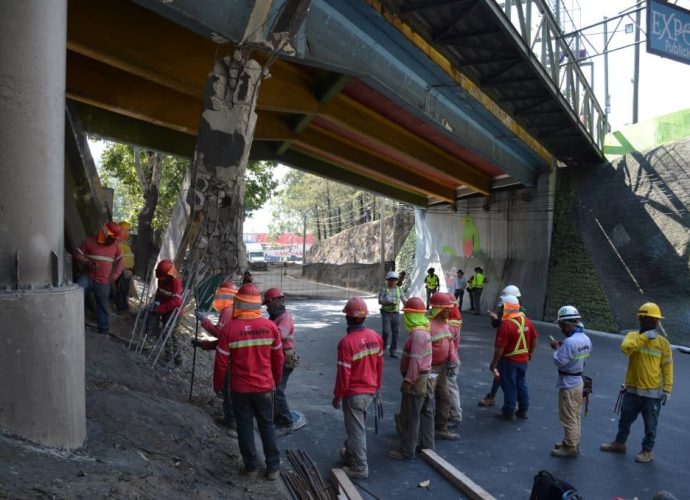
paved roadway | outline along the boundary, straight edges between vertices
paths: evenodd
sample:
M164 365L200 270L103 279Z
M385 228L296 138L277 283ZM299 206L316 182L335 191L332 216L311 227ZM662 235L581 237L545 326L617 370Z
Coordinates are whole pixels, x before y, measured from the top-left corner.
M620 338L593 334L594 351L586 370L594 380L594 393L590 406L590 416L583 419L581 454L577 459L555 459L548 454L553 444L563 437L557 414L556 371L551 360L547 334L560 335L554 325L537 325L541 341L528 372L531 405L528 420L502 422L492 418L497 408L479 408L476 403L490 388L491 376L487 368L492 352L493 331L486 318L465 315L461 352L460 386L463 400L464 426L460 429L461 439L456 442L437 442L436 451L497 498L528 499L535 473L543 468L573 483L587 499L611 499L615 497L649 499L659 490L667 489L681 498L690 498L687 472L690 461L690 434L688 422L690 403L686 382L690 377L690 356L674 351L676 385L672 400L661 412L654 463L637 465L634 461L643 433L641 419L633 425L627 455L611 455L598 451L599 444L613 439L618 425L612 411L618 388L624 377L627 359L618 349ZM332 467L338 466L338 450L345 436L341 412L330 407L335 376L336 345L345 330L342 309L345 300L293 300L287 305L296 318L296 348L303 361L293 374L288 387L292 408L304 413L309 421L305 428L280 440L281 449L294 448L306 449L325 474ZM392 417L400 398L398 362L386 356L383 393L386 414L378 435L374 434L373 414L368 423L368 448L370 478L359 483L379 498L463 498L450 484L421 460L395 462L386 458L386 453L398 445ZM368 326L380 331L380 319L377 311L368 320ZM418 483L431 478L431 490L417 488ZM368 299L370 309L376 310L375 300Z

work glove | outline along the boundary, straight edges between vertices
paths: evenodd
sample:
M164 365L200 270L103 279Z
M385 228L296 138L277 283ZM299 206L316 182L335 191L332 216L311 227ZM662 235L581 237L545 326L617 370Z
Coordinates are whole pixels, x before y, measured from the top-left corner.
M196 312L195 310L195 316L198 321L203 321L208 318L208 313L206 312L201 311L197 310Z
M670 403L671 395L671 394L667 392L663 392L662 397L662 405L666 405L669 401Z
M447 377L455 377L457 374L458 367L457 363L453 362L448 362L446 367Z
M160 306L160 302L159 301L155 301L149 306L149 310L151 313L155 313L157 308Z
M655 330L649 330L643 333L649 340L656 338L657 335Z
M191 339L191 343L192 347L196 348L202 346L202 342L197 339Z

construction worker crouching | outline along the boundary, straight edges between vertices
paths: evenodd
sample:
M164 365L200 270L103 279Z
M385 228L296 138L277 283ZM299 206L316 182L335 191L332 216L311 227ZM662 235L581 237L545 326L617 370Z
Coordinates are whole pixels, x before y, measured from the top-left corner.
M366 417L374 395L381 387L383 371L383 359L384 345L380 336L374 331L365 327L364 322L368 314L366 303L361 298L350 298L343 309L347 324L347 334L340 340L337 350L337 373L332 406L337 409L342 406L345 428L348 436L340 453L344 472L351 478L368 478L368 471L366 440Z
M551 340L550 345L555 351L553 355L554 362L558 370L558 379L557 386L559 390L558 408L560 422L564 429L564 439L551 450L551 455L557 457L576 457L579 452L579 446L581 431L581 413L583 401L583 391L584 387L583 372L586 360L592 351L592 345L591 341L584 331L584 327L578 310L572 306L564 306L559 309L556 321L566 338L563 342Z
M287 383L290 375L300 362L294 348L294 320L291 314L286 310L282 291L278 288L270 288L264 292L263 304L267 307L270 320L274 322L280 332L284 357L284 362L281 381L275 388L274 420L277 435L284 435L292 431L293 425L293 418L288 404L286 392Z
M83 267L77 283L85 290L85 299L88 299L88 293L92 292L94 294L98 333L109 334L109 300L111 284L119 277L123 270L122 254L116 241L121 229L117 223L110 221L104 225L96 238L87 238L75 252L74 258Z
M121 251L124 270L115 283L115 291L114 293L115 305L118 311L127 311L129 307L128 299L131 282L135 264L133 252L129 244L129 237L130 223L123 221L118 224L120 229L118 239L118 245Z
M399 275L394 271L390 271L386 277L386 284L381 288L378 298L378 302L381 306L382 334L384 349L389 345L389 353L392 358L397 358L396 351L399 332L400 316L400 304L405 301L401 288L397 286ZM390 336L390 346L387 342Z
M520 310L520 305L517 297L510 295L502 296L503 313L501 325L497 329L495 342L494 355L489 368L493 372L497 369L504 396L504 403L501 412L496 417L505 420L515 420L516 416L524 419L528 418L529 398L526 376L528 365L533 351L536 347L538 335L534 325ZM516 401L518 406L517 413L515 409Z
M232 321L234 297L237 293L237 288L231 279L226 279L215 292L212 304L212 306L219 314L218 322L214 325L208 317L208 313L200 311L196 311L196 318L200 321L203 328L216 338L213 340L204 340L192 339L192 345L207 350L216 350L216 356L218 356L217 346L226 326ZM236 421L231 399L229 385L229 370L226 370L226 377L220 394L223 401L223 417L216 420L216 423L230 429L230 435L237 437L236 428Z
M621 344L621 351L629 357L617 435L613 442L601 445L601 451L619 453L626 453L626 441L629 435L631 426L640 413L644 423L644 437L642 441L642 449L635 457L636 462L647 463L652 461L659 413L662 405L669 401L673 385L673 363L671 346L667 339L657 329L662 318L660 307L654 303L644 303L638 310L640 329L627 334Z
M155 273L157 280L157 288L154 300L149 309L147 320L147 328L155 338L170 333L169 338L165 345L165 361L168 362L174 357L175 366L182 363L181 353L178 349L178 340L173 317L177 309L182 306L182 295L183 287L182 282L174 265L171 260L161 260L156 268ZM166 328L170 331L161 331L161 327Z
M456 354L458 363L454 366L450 364L447 371L449 399L450 406L449 411L449 425L462 425L462 410L458 383L457 379L458 371L460 367L460 361L458 353L461 338L462 318L460 307L458 303L454 302L449 314L448 321L448 327L451 333L452 349ZM454 296L450 295L450 300L453 301Z
M261 294L254 284L246 284L241 286L236 295L234 301L232 322L223 326L223 333L219 339L214 367L213 385L216 393L221 391L225 381L227 369L230 370L230 391L237 424L238 442L244 465L241 473L250 476L255 476L259 466L255 445L253 421L256 419L263 446L267 479L276 480L279 474L280 460L280 453L277 446L273 416L273 391L281 381L284 358L280 333L275 324L268 319L261 316Z
M389 458L398 460L414 458L417 449L435 449L434 430L434 395L436 374L431 373L432 353L430 327L426 312L425 304L421 298L413 297L407 300L403 309L403 324L410 334L405 344L400 364L400 371L404 378L401 388L401 400L400 413L395 416L396 428L401 437L399 449L393 450L388 453Z
M432 373L437 375L435 387L435 435L437 439L448 440L459 440L459 435L448 430L448 425L450 417L450 396L448 386L448 374L451 373L454 377L457 373L457 354L448 322L450 312L454 305L451 294L441 292L437 292L430 297L431 310L428 314L430 321L430 330L432 350Z

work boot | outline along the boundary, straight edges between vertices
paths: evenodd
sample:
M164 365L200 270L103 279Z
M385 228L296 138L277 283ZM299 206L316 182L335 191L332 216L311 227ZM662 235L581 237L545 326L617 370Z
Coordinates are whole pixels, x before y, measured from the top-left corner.
M351 458L346 448L342 447L339 452L341 461L343 465L348 466L352 465L351 464Z
M179 353L174 356L174 363L176 366L180 366L181 365L183 361L182 358L181 353Z
M461 427L463 426L463 422L462 419L454 418L450 418L449 421L448 425L452 427Z
M414 457L407 457L403 454L401 450L393 450L389 452L388 451L387 457L391 459L398 460L408 460Z
M266 469L266 471L265 476L267 480L274 481L278 479L280 471L279 469Z
M398 356L394 351L390 351L389 356L392 358L396 358L397 360Z
M509 414L499 413L495 415L496 420L497 419L507 421L515 421L517 417L513 414Z
M578 450L576 447L564 446L562 444L551 450L551 456L562 458L573 458L578 456Z
M402 435L402 427L400 421L400 414L396 413L394 416L396 430L399 435Z
M250 469L245 465L243 465L240 470L240 474L245 477L249 479L255 479L257 475L257 468Z
M293 427L292 423L283 423L275 425L275 433L277 437L282 437L289 434L293 432Z
M645 450L643 449L636 455L635 460L636 462L641 463L648 463L652 461L653 459L653 454L651 450Z
M343 466L342 469L348 477L355 479L367 479L368 477L368 471L361 471L354 468L350 466Z
M484 399L481 400L478 404L478 406L483 407L491 407L495 405L495 396L490 395L492 394L487 394Z
M626 453L627 449L626 445L623 443L619 443L615 441L610 443L605 443L600 446L600 451L623 454Z
M528 419L528 414L527 410L520 410L515 413L515 415L519 418L524 419Z
M435 433L435 438L441 440L456 441L460 439L459 435L448 430L436 430Z

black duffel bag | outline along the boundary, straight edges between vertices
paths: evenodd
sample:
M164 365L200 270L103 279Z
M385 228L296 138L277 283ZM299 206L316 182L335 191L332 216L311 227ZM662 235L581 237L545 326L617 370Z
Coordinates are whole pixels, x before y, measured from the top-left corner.
M583 498L577 491L573 485L556 477L547 471L541 470L534 478L533 486L529 500L582 500Z

